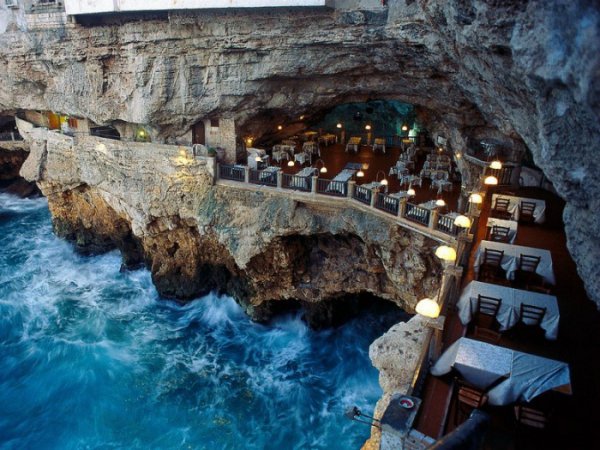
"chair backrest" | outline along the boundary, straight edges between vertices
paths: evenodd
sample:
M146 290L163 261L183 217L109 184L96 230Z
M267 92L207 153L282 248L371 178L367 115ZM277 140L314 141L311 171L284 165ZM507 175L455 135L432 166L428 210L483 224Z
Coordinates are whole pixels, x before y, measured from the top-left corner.
M518 266L518 271L526 272L535 273L539 264L541 260L541 257L530 255L520 254Z
M501 305L502 299L492 297L484 296L479 294L477 301L477 307L476 314L484 314L490 316L496 316Z
M503 250L496 250L485 248L484 253L483 264L489 266L500 267L503 258L504 252Z
M480 408L487 402L488 396L481 390L469 384L462 380L457 378L456 381L458 389L457 392L457 398L458 402L469 406L473 408Z
M548 423L548 419L547 415L543 412L539 410L521 405L517 405L514 409L517 422L521 424L540 429L545 429Z
M509 236L510 228L496 225L493 225L490 235L490 240L492 241L508 243L510 240Z
M539 326L546 312L546 307L539 307L532 305L525 304L521 304L520 309L520 321L527 325L535 326Z
M508 208L510 203L510 199L500 198L502 197L497 197L494 205L493 210L496 211L508 212Z
M524 216L532 217L536 207L536 203L532 202L521 201L520 206L520 214L521 216L526 215Z

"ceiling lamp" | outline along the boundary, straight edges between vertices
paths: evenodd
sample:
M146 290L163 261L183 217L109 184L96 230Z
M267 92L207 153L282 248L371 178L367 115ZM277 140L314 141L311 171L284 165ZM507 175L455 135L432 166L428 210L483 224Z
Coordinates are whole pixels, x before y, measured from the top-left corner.
M472 193L469 198L469 202L475 204L481 204L483 201L483 199L481 195L477 193Z
M446 202L444 200L440 198L441 199L437 199L435 203L437 207L442 207L446 206Z
M484 183L485 185L489 186L498 185L498 179L494 176L489 176L485 178Z
M407 191L407 195L410 196L415 196L416 194L416 193L415 189L411 188L410 187Z
M499 170L503 168L501 161L497 160L493 160L495 161L492 161L489 167L492 169L497 170Z
M342 124L343 123L337 123L336 127L339 129L341 129L343 127Z
M435 254L437 257L444 261L450 262L455 261L457 256L456 251L454 248L448 246L442 245L436 249Z
M255 161L258 162L262 162L262 158L258 155L255 157Z
M306 116L302 115L298 118L301 120L304 120L304 117Z
M362 169L358 171L356 175L356 176L360 178L360 177L364 177L365 174L364 173Z
M401 130L405 132L409 130L409 129L408 125L404 124L403 124L401 128Z
M388 180L384 178L384 179L381 180L381 183L383 186L387 186L388 184Z
M293 167L295 163L294 162L293 160L289 160L287 164L289 167Z
M365 130L370 131L371 129L371 125L367 124L365 127Z
M468 217L463 215L460 215L455 218L454 223L455 226L463 228L470 228L471 226L471 221Z
M434 318L434 319L438 317L440 313L440 308L437 302L429 298L424 298L418 302L415 309L417 313L423 316L430 318Z
M280 132L283 128L283 126L282 125L278 125L277 128Z

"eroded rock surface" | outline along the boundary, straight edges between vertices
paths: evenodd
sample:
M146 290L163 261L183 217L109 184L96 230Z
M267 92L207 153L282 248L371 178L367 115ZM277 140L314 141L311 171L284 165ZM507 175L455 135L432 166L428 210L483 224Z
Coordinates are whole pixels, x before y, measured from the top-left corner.
M567 202L564 215L569 247L591 297L600 303L600 243L595 239L600 205L597 153L600 128L598 73L600 69L600 12L594 0L559 1L479 0L397 0L370 11L300 9L182 12L136 21L114 18L61 28L23 32L17 23L1 35L0 110L9 111L25 108L54 111L89 118L98 123L128 122L148 124L158 138L173 142L201 117L234 118L239 136L250 135L274 140L284 137L273 130L273 124L320 112L342 102L372 98L395 99L416 104L426 128L450 138L450 147L462 151L468 141L494 136L532 152L535 161ZM297 123L293 128L292 133L306 125Z
M347 295L369 294L392 301L407 310L412 310L418 299L435 293L441 277L441 266L433 255L438 243L418 233L402 227L392 219L351 207L349 202L331 201L314 196L272 189L253 189L237 185L214 185L210 171L215 159L192 156L188 148L162 145L130 143L86 136L77 140L45 129L29 127L21 121L22 133L30 143L31 155L22 169L23 175L39 184L48 199L56 233L75 242L80 251L92 254L119 247L124 256L124 265L128 268L144 262L150 269L156 287L165 298L190 299L217 288L235 296L256 320L266 320L286 302L305 306L308 321L317 326L335 321L333 307Z

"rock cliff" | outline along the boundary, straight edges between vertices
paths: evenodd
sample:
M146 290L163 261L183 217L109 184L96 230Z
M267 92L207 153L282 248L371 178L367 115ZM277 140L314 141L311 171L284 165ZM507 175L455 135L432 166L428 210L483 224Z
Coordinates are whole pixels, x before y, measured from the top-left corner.
M27 109L53 110L91 119L99 124L120 121L149 124L159 138L172 142L200 118L221 117L234 118L238 135L281 137L272 125L305 115L316 115L340 103L371 98L394 99L415 104L429 130L444 132L454 150L462 150L465 142L498 135L517 146L530 149L535 161L567 203L564 214L569 247L591 297L600 303L600 243L595 239L600 203L597 154L600 130L598 73L600 68L600 14L595 0L556 1L486 0L398 0L373 10L299 9L180 12L136 20L135 16L80 19L81 24L23 33L16 24L0 35L0 63L6 69L0 72L0 111Z
M222 289L236 297L256 320L267 319L284 304L303 305L310 323L316 326L334 321L334 307L348 295L370 294L395 302L406 310L412 310L418 299L435 292L441 276L441 266L433 255L436 241L404 228L388 218L307 194L295 194L278 190L213 184L211 172L214 159L193 156L188 148L164 145L132 143L85 136L76 139L19 121L22 133L30 144L31 154L21 171L28 180L36 181L48 198L56 233L73 241L81 252L95 253L118 247L123 254L125 267L146 263L161 294L169 298L185 299L201 295L212 289Z

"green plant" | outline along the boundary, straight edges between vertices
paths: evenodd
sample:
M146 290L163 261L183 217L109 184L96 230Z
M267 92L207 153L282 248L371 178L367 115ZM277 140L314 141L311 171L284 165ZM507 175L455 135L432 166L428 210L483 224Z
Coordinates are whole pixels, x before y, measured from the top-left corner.
M215 148L211 147L208 147L207 151L207 155L211 157L215 157L217 153Z

